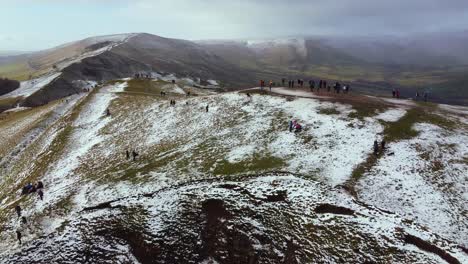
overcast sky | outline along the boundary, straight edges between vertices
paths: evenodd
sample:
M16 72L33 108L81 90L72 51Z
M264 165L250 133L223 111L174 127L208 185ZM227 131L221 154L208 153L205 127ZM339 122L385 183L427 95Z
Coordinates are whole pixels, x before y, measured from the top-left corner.
M263 38L303 35L395 35L425 32L454 31L468 29L468 0L3 0L0 0L0 50L37 50L92 36L128 32L146 32L167 37L190 39Z

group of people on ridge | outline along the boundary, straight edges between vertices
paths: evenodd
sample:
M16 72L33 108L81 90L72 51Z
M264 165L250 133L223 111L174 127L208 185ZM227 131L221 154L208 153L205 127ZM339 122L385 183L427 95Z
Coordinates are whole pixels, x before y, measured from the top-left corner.
M320 92L320 89L327 89L327 92L331 92L332 87L328 84L326 80L319 80L317 84L314 80L309 80L308 82L310 91L312 92L316 89L317 92ZM350 91L351 87L349 84L343 85L338 82L336 82L333 86L334 92L338 94L342 92L346 94ZM305 83L303 79L299 79L295 80L288 80L288 88L295 88L297 83L297 87L302 88L303 88ZM260 87L262 91L265 86L265 82L264 80L260 80ZM282 78L281 81L282 86L285 86L286 82L286 78ZM269 82L270 90L271 92L271 88L273 84L274 87L275 83L271 81Z

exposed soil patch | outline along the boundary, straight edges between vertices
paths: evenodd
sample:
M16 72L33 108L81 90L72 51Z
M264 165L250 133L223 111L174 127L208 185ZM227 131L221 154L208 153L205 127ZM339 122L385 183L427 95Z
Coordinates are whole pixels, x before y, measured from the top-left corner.
M287 191L283 190L278 190L280 191L277 191L273 194L265 196L267 197L265 202L282 202L286 201L287 197Z
M323 214L327 213L345 215L354 215L354 210L347 208L339 206L337 206L329 204L321 204L314 209L315 212L319 214Z
M458 264L462 263L445 251L434 245L418 237L408 234L406 234L404 238L405 243L411 244L414 245L424 251L433 253L439 256L446 261L451 264Z

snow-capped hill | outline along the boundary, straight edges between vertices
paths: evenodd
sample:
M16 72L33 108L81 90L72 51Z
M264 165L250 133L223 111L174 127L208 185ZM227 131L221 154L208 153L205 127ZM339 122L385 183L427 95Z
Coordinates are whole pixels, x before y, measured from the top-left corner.
M305 42L307 41L303 38L289 38L285 39L262 40L247 40L246 43L247 47L257 51L264 51L268 49L271 49L285 47L293 47L300 56L304 58L307 57L308 51Z
M5 148L0 149L0 187L0 224L4 227L0 235L0 262L24 262L53 263L62 261L104 263L210 263L336 263L357 262L426 263L465 263L468 259L466 248L468 226L464 218L467 202L466 177L468 148L459 142L468 141L468 118L460 109L401 100L395 102L369 97L275 87L270 92L252 89L239 92L215 93L198 85L198 80L154 73L115 80L105 83L90 92L85 92L33 109L23 109L0 116L0 133ZM24 185L39 181L44 184L42 200L37 192L21 195ZM17 204L28 223L22 223L15 210ZM290 127L289 121L295 121L302 126ZM23 244L18 244L18 231Z

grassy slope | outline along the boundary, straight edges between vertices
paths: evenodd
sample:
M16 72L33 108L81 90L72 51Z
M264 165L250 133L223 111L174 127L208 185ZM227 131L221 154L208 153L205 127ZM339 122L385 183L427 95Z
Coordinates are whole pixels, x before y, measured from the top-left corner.
M421 103L419 105L409 109L405 115L402 118L395 122L381 122L384 126L383 137L387 143L386 144L403 140L408 140L417 137L420 133L413 129L414 125L418 123L424 123L433 124L449 130L453 130L457 127L457 123L438 114L433 113L437 105ZM346 182L345 186L352 194L356 195L356 192L354 188L355 184L376 164L383 153L379 153L379 155L369 154L368 158L361 164L355 168L350 179Z

